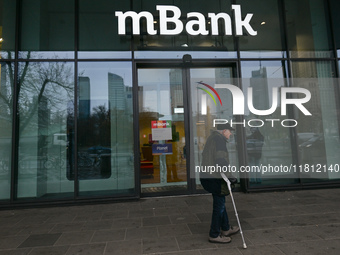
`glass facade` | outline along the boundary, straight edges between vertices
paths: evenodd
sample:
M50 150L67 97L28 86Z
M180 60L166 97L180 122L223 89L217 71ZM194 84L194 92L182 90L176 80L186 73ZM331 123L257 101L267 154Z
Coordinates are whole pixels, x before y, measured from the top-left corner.
M297 188L338 185L340 180L338 156L340 151L339 124L340 31L339 2L334 0L225 0L200 1L156 0L111 1L107 0L0 0L0 204L5 206L30 202L74 202L99 199L134 198L157 194L190 194L202 191L195 167L200 164L202 149L216 119L238 122L234 135L227 145L231 164L238 169L244 166L282 165L295 167L295 171L276 173L235 173L241 189L249 191L290 187ZM237 109L235 101L239 100L225 85L232 85L235 91L243 96L244 107ZM156 130L159 126L164 124L164 130ZM267 110L270 114L260 114ZM214 93L209 87L216 88Z

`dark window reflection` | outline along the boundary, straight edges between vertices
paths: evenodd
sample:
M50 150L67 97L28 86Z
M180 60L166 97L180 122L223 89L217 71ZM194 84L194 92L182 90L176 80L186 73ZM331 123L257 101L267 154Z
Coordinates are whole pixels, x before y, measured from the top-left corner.
M338 51L338 55L339 55L340 43L340 26L337 24L340 24L340 15L338 15L338 14L340 10L340 2L337 0L330 0L331 12L333 22L333 26L334 32L333 34L335 39L336 46Z
M96 0L97 1L89 0L79 1L79 41L80 57L85 57L84 52L93 52L92 57L106 58L106 55L110 55L110 52L115 51L125 51L130 50L130 42L131 36L122 36L118 35L118 20L115 15L115 11L126 11L131 10L130 1L118 1ZM108 51L103 55L99 55L96 51ZM125 55L119 55L122 57Z
M284 57L283 32L283 27L281 13L279 6L280 1L266 0L257 1L237 0L236 3L241 5L242 9L242 13L254 13L250 25L257 31L257 36L249 36L245 34L239 38L239 45L241 52L241 57L253 57L257 58L262 57Z
M20 30L21 38L19 50L23 52L37 52L40 54L32 54L29 58L73 58L74 44L74 23L75 17L74 5L74 0L21 0L21 28ZM19 54L20 58L26 58L27 54Z
M110 111L105 105L105 104L94 107L91 113L89 112L90 102L88 99L81 99L82 95L80 94L79 102L78 135L79 142L78 143L78 177L80 180L87 179L109 178L111 175L111 147L110 116ZM82 83L79 82L80 88Z
M13 57L15 48L15 24L16 16L15 11L16 13L16 1L8 0L0 0L0 58L9 58Z
M316 57L320 58L327 57L332 57L333 54L331 50L331 41L332 43L329 27L329 19L328 17L326 1L322 0L286 0L285 3L286 19L288 46L292 57Z

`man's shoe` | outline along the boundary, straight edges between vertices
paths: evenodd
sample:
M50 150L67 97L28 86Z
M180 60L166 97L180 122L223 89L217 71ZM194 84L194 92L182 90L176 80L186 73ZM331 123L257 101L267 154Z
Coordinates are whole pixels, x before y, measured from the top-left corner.
M238 226L233 227L231 226L229 230L225 231L222 230L221 233L222 236L226 236L227 237L235 234L239 232L239 230L240 230Z
M229 237L224 236L220 235L221 236L215 237L217 238L209 237L209 242L214 243L229 243L231 242L231 238Z

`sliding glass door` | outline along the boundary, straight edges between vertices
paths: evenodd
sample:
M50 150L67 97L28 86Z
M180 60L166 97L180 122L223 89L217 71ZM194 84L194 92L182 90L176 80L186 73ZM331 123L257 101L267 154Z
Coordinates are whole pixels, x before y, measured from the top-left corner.
M139 138L140 160L140 173L142 193L149 193L169 191L184 191L188 189L188 179L186 163L186 137L185 126L187 121L185 118L185 110L183 96L183 70L180 68L143 68L138 70L138 88L139 110Z

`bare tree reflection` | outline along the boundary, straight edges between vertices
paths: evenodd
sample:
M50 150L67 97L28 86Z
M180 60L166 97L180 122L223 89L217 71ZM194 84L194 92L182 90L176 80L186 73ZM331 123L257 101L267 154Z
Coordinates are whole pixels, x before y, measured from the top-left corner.
M43 102L48 104L50 110L53 109L54 111L50 116L60 119L61 111L65 111L65 98L73 98L74 79L73 68L64 62L32 62L26 61L19 64L19 68L17 92L19 96L18 113L20 120L19 133L22 134L29 124L33 127L37 125L36 115L39 105ZM6 70L6 75L9 79L10 84L7 88L7 94L1 93L0 96L7 108L9 117L13 115L14 86L14 66L8 64ZM30 59L32 54L28 51L26 59ZM11 54L8 54L10 59Z
M32 192L38 196L42 196L48 192L47 185L57 182L61 182L66 179L65 173L70 164L69 160L71 156L67 137L70 127L67 126L74 123L68 120L70 113L73 113L74 77L74 64L55 60L48 61L34 61L38 58L30 52L27 52L24 61L18 63L18 69L17 73L14 65L6 65L6 92L1 94L1 98L9 116L17 116L18 122L19 146L18 161L18 182L30 183ZM14 93L17 93L18 101L14 102L16 97ZM17 83L15 84L15 74L17 78ZM36 180L38 185L35 185L33 180ZM32 58L36 59L33 61L29 60ZM13 112L16 108L18 112ZM16 104L18 108L13 107Z
M93 107L90 115L86 118L79 118L78 121L78 171L78 177L80 180L85 179L92 179L109 178L111 174L111 131L110 110L104 105L98 105L100 106ZM75 175L71 172L71 176Z
M45 63L25 62L25 64L19 68L19 83L18 92L20 97L19 101L20 123L19 132L22 133L29 124L36 125L37 121L31 121L36 114L39 105L43 102L47 104L49 110L54 110L56 114L51 115L57 117L60 115L60 110L65 111L65 98L73 98L74 79L73 68L68 65L64 62L49 62Z

